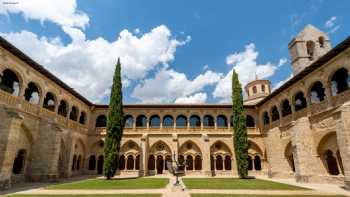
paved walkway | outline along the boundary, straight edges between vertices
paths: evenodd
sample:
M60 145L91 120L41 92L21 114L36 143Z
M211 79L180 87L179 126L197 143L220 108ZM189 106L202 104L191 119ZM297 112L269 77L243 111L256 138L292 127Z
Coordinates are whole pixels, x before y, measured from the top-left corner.
M48 190L43 187L31 189L24 190L15 192L17 194L27 194L38 195L43 194L60 195L58 194L65 195L88 194L155 194L162 194L162 197L190 197L190 194L207 194L243 194L272 195L332 195L339 194L347 196L350 196L350 191L345 190L338 186L337 185L325 184L298 183L291 179L268 179L263 177L259 177L260 179L264 179L303 187L313 189L313 190L258 190L230 190L222 189L218 190L208 189L186 189L180 177L181 186L174 187L175 177L170 177L169 184L163 189L131 189L127 190L123 189L93 190Z

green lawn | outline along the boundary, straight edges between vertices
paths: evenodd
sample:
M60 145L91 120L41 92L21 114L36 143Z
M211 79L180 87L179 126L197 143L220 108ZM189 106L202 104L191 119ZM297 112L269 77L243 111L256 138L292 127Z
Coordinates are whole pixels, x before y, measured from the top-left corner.
M346 197L344 196L336 195L332 196L322 195L323 196L307 195L251 195L239 194L235 195L225 194L191 194L191 197L272 197L270 196L277 197Z
M185 185L188 189L239 189L272 190L307 190L307 189L295 186L263 180L257 179L247 179L227 178L184 178L182 179Z
M154 189L163 188L168 184L169 180L168 178L127 178L123 179L115 179L111 180L99 179L92 179L80 181L69 183L52 185L47 187L47 189L102 189Z
M105 195L97 195L93 194L95 195L11 195L11 197L161 197L161 194L123 194Z

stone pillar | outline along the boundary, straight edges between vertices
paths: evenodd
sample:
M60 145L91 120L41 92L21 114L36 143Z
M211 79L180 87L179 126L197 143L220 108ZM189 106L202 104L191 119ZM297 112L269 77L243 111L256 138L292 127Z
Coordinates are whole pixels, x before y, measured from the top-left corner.
M210 146L210 142L209 138L207 134L202 134L203 144L203 153L202 163L203 171L204 175L210 176L212 175L211 168L210 153L211 155Z
M307 117L302 117L295 121L292 130L292 140L293 154L296 172L295 177L297 181L304 182L308 182L314 179L322 170L318 161L315 147L313 140L312 133L309 120Z
M268 175L271 179L273 177L280 178L285 178L290 177L290 170L287 159L286 159L284 154L285 148L282 144L281 141L281 133L279 128L277 127L271 129L267 132L267 136L268 137L264 138L266 146L267 157L268 165Z
M10 111L6 112L3 108L0 111L0 115L1 119L0 124L0 190L9 189L11 186L11 178L14 159L16 156L18 150L17 146L17 142L19 136L20 126L24 118L17 113Z
M30 175L28 178L33 181L50 180L55 180L59 177L58 168L58 163L60 150L61 136L61 130L57 126L52 120L43 119L40 120L37 139L37 143L33 144L31 168L30 169Z
M139 176L146 176L148 172L148 154L148 136L147 134L143 134L141 138L141 147L140 145L141 150L140 157L140 161Z
M350 102L347 102L341 107L340 114L338 114L336 128L337 142L343 165L345 178L345 185L347 189L350 189Z

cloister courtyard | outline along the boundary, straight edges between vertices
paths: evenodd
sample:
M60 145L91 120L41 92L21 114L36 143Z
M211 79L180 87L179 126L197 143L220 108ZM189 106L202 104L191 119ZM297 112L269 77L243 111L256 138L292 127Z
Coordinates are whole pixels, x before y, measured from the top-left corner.
M350 191L343 189L335 184L325 184L297 183L293 180L268 179L263 177L247 179L241 179L230 177L215 178L201 177L184 177L180 178L180 187L174 187L175 177L167 175L163 176L141 177L116 177L111 180L107 180L103 177L85 176L77 177L66 180L53 183L29 183L23 184L13 189L0 193L5 196L20 197L69 197L73 196L78 197L90 197L94 196L115 197L165 197L169 196L200 197L265 197L271 196L298 197L339 197L350 196Z

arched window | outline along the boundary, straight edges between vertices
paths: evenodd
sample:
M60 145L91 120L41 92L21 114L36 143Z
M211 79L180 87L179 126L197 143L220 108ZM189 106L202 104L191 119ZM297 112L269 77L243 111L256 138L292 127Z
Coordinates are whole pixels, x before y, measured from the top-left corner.
M79 119L79 123L84 124L86 123L86 113L85 112L81 112Z
M253 93L254 95L257 94L257 90L256 86L253 86Z
M78 155L74 154L73 159L71 170L74 171L76 168L77 156Z
M96 159L95 155L91 155L89 159L89 165L88 169L91 170L95 170L96 168Z
M140 168L140 155L137 155L136 157L135 166L135 170L139 170Z
M253 117L249 115L247 115L246 118L246 126L249 127L255 127L255 122Z
M77 164L76 168L78 172L80 169L81 159L82 159L81 155L78 156Z
M96 120L96 122L95 126L98 127L106 127L107 125L107 119L105 115L99 115Z
M350 79L348 74L348 70L344 68L340 68L334 73L331 79L331 83L332 95L336 95L342 92L343 92L349 88Z
M226 116L222 115L218 115L220 116L217 116L217 127L220 128L224 128L228 127L227 120Z
M125 168L125 156L124 155L120 155L119 164L119 170L124 170Z
M148 170L155 170L155 159L153 155L150 155L148 161Z
M261 169L261 160L259 156L257 154L254 158L254 164L255 170L260 171Z
M134 159L132 155L129 155L127 158L127 170L133 170L134 168Z
M333 156L333 152L329 150L327 150L325 154L325 159L327 167L328 173L331 175L338 175L339 173L339 171L336 158Z
M54 94L50 92L47 92L47 93L44 99L43 107L51 111L54 111L55 110L56 100Z
M183 115L179 115L176 119L176 128L186 128L187 126L187 118Z
M223 159L219 154L216 158L216 170L223 170Z
M269 117L268 112L264 112L263 115L263 121L264 125L268 125L270 122L270 121Z
M101 154L98 158L98 164L97 162L98 166L97 164L98 171L98 174L102 174L103 172L104 158L103 154L102 156Z
M314 83L310 90L310 97L311 103L318 103L324 100L325 98L325 94L324 90L323 85L320 81L318 81Z
M306 108L307 104L306 105L306 100L304 96L303 92L298 92L295 96L295 100L294 104L295 108L295 111L298 111L303 109Z
M201 126L201 122L200 117L196 115L192 115L190 118L190 127L193 128L200 128Z
M61 99L58 109L58 114L64 117L67 117L68 105L66 101L62 100Z
M214 118L210 115L205 115L203 119L203 126L207 128L212 127L214 127L215 123L214 122Z
M193 161L193 157L190 155L188 155L186 161L187 166L187 170L193 170L193 166L194 162Z
M265 85L261 85L261 90L264 94L265 90Z
M231 157L227 155L226 157L225 155L225 170L231 170L232 169L231 164Z
M202 160L200 155L197 155L195 158L195 170L202 170Z
M308 55L310 60L313 60L315 53L314 48L315 50L315 45L313 41L307 41L306 44L307 51L307 55Z
M25 164L26 156L26 150L22 149L17 153L17 155L14 160L12 172L14 173L12 174L21 174L23 172Z
M69 118L72 120L77 121L78 113L78 109L74 106L73 106L70 113Z
M274 106L271 111L272 117L272 121L276 121L276 120L280 119L279 112L278 113L278 108L275 106Z
M253 170L253 161L251 157L252 156L248 156L248 170Z
M324 48L324 44L325 40L323 36L320 36L318 39L319 44L320 48Z
M0 89L1 89L15 96L18 96L20 87L19 79L17 75L13 71L9 69L5 69L2 74L0 82Z
M33 82L29 82L31 83L28 83L27 88L25 90L25 94L24 96L25 100L33 104L38 104L40 99L39 89Z
M168 115L167 115L163 117L163 127L168 128L173 128L174 124L174 121L172 116Z
M169 155L167 155L165 159L165 170L168 170L168 162L172 162L171 156Z
M128 115L124 116L124 127L127 128L133 128L134 120L132 116L131 115Z
M289 100L285 99L282 103L282 116L284 117L292 113L291 107L289 103Z
M154 115L150 117L150 127L153 128L159 128L160 126L160 117L158 115Z
M136 119L136 127L142 128L146 128L147 126L147 117L144 115L139 115Z

